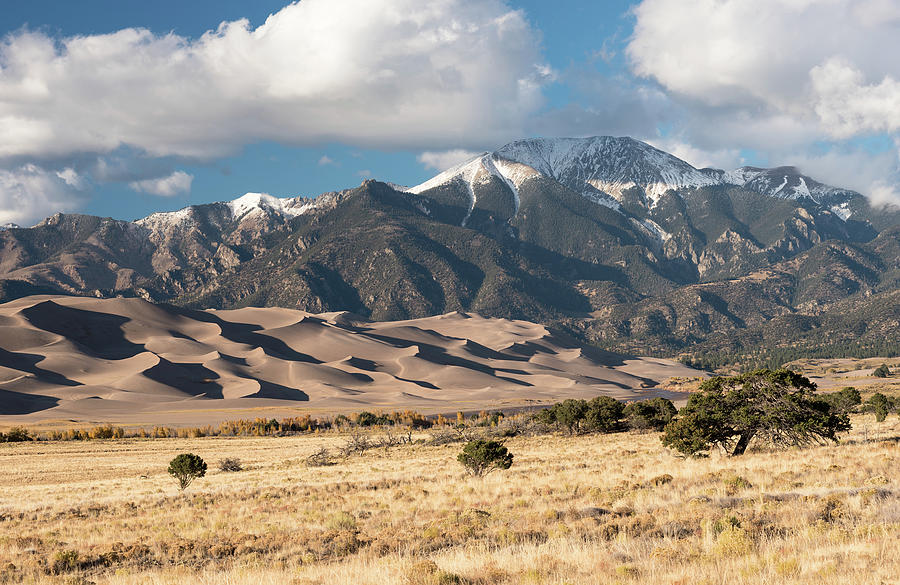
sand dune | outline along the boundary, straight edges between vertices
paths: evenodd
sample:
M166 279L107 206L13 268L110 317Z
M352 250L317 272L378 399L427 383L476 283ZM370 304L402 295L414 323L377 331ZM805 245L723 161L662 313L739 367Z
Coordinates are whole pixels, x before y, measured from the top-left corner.
M658 396L657 384L668 377L696 375L695 371L671 361L623 356L586 347L539 324L456 313L408 321L375 323L345 312L314 314L279 308L253 308L219 311L197 311L154 305L139 299L100 299L58 296L33 296L0 305L0 423L61 419L155 423L214 421L255 412L291 414L299 409L323 412L410 408L428 412L451 412L457 409L508 407L603 394L626 400Z

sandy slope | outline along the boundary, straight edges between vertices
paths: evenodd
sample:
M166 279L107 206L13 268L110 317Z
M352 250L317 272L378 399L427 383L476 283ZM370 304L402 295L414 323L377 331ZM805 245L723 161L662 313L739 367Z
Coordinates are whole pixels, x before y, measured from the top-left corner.
M346 313L313 314L281 308L198 311L156 305L137 299L100 299L58 296L33 296L0 305L0 422L47 420L113 420L125 422L209 422L257 412L269 417L276 411L287 415L298 408L323 412L410 408L428 412L525 405L561 399L605 394L626 400L656 395L655 384L666 378L697 373L672 361L628 357L579 346L576 342L534 323L486 318L460 313L399 322L373 323Z

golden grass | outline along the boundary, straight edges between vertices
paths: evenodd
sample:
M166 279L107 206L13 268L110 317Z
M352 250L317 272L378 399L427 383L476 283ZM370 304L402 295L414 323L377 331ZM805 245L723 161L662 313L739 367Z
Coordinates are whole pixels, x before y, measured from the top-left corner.
M346 440L339 436L206 438L0 444L0 582L46 584L353 584L654 584L813 583L817 585L898 583L900 566L900 424L895 414L880 424L870 415L855 418L855 430L839 445L781 452L752 452L738 458L679 459L661 447L658 434L516 437L505 442L515 457L513 467L480 480L467 478L455 460L461 445L432 446L420 444L374 449L327 467L306 467L305 458L323 446L335 450ZM209 463L209 472L181 495L165 471L168 461L180 452L196 452ZM246 470L235 473L219 472L215 462L224 457L240 457Z

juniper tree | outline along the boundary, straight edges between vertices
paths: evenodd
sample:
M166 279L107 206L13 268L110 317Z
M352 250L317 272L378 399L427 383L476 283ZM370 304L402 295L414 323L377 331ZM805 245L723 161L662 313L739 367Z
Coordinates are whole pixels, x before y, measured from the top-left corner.
M191 484L194 479L205 476L207 465L202 458L197 455L189 453L183 453L176 456L170 463L168 469L168 473L173 476L179 485L179 489L183 491Z
M815 395L815 384L805 377L792 371L763 369L732 377L715 377L705 381L674 420L666 426L662 440L665 445L685 454L694 455L713 446L720 446L735 455L744 454L752 439L759 438L780 446L801 445L836 439L836 433L850 429L849 416Z

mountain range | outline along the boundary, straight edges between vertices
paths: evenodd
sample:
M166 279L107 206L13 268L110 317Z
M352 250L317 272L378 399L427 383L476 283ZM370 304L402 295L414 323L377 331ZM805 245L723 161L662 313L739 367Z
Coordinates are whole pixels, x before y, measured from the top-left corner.
M583 340L611 349L660 355L677 354L702 365L786 360L797 353L866 355L897 351L900 339L900 210L871 206L865 196L851 190L825 185L793 168L698 169L672 155L632 138L597 137L521 140L476 157L412 188L368 180L355 189L326 193L311 199L249 194L229 202L199 205L130 222L76 214L57 214L30 228L8 227L0 231L0 301L35 294L70 294L100 297L134 297L191 308L274 306L317 312L346 310L376 321L421 318L460 310L495 317L526 319L561 328Z

